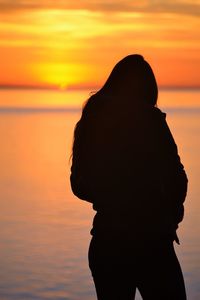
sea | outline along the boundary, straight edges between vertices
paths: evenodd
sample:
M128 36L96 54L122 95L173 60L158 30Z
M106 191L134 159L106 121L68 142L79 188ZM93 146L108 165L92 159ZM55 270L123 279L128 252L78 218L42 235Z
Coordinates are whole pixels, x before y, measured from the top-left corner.
M90 203L80 200L73 195L70 186L69 179L74 126L80 117L82 104L89 98L89 91L69 91L17 90L1 89L0 94L1 103L0 112L0 135L1 139L0 154L0 300L96 300L94 287L88 264L88 245L91 237L90 232L94 212ZM178 150L189 179L189 187L185 207L185 217L178 230L181 245L175 245L177 255L182 267L186 288L188 300L200 300L200 294L200 191L200 90L167 90L160 90L159 96L158 107L167 114L167 120L178 146ZM142 299L138 291L135 299Z

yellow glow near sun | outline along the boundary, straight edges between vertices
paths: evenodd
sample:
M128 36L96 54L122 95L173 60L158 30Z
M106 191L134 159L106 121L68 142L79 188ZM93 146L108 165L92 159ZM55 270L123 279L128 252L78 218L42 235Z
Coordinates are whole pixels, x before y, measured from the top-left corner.
M50 86L56 86L61 89L66 89L67 87L81 82L85 75L86 71L87 68L83 65L75 64L71 63L42 63L39 65L34 65L32 69L35 74L37 78L39 78L41 82Z

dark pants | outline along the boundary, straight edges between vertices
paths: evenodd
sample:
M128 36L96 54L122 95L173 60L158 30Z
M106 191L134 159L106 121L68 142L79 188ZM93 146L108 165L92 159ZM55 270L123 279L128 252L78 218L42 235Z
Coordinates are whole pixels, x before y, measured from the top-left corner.
M173 243L172 241L139 241L135 242L129 238L93 237L90 244L89 251L89 265L91 270L95 285L98 300L129 300L134 299L136 288L138 288L143 299L148 300L185 300L186 298L184 282L180 266L174 250Z

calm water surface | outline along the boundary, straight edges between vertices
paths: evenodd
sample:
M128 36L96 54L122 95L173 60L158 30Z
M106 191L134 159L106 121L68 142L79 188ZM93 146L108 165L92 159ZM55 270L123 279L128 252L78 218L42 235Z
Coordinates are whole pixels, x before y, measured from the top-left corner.
M0 134L1 138L0 159L1 170L0 175L0 218L1 222L0 241L0 300L7 300L37 300L49 299L60 300L90 300L95 299L95 293L87 262L87 250L90 237L89 233L94 213L90 204L79 200L72 195L69 183L69 157L71 152L73 128L79 117L79 112L31 112L0 112ZM189 188L187 200L185 206L186 211L184 221L180 226L179 233L181 245L176 247L178 256L182 266L189 300L200 300L200 242L199 238L200 220L199 216L200 206L199 200L200 188L199 184L200 172L200 161L199 157L200 149L200 104L198 104L199 92L162 92L160 98L160 104L168 114L168 122L178 145L180 154L189 178ZM168 98L171 105L166 105ZM185 103L180 111L181 103ZM136 299L141 299L138 293Z

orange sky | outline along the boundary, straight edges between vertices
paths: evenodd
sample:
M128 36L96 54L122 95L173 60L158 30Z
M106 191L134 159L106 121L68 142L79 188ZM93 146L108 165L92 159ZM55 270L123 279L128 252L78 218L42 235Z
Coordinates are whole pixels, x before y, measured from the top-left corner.
M200 66L200 20L198 12L200 12L200 0L188 0L161 1L144 0L136 1L128 0L122 1L118 0L114 1L108 0L99 1L81 0L77 1L27 0L18 0L12 1L0 0L0 59L1 63L0 84L5 85L49 86L68 87L100 86L104 82L115 63L124 56L131 53L140 53L149 61L153 68L160 86L200 86L200 78L199 74Z

